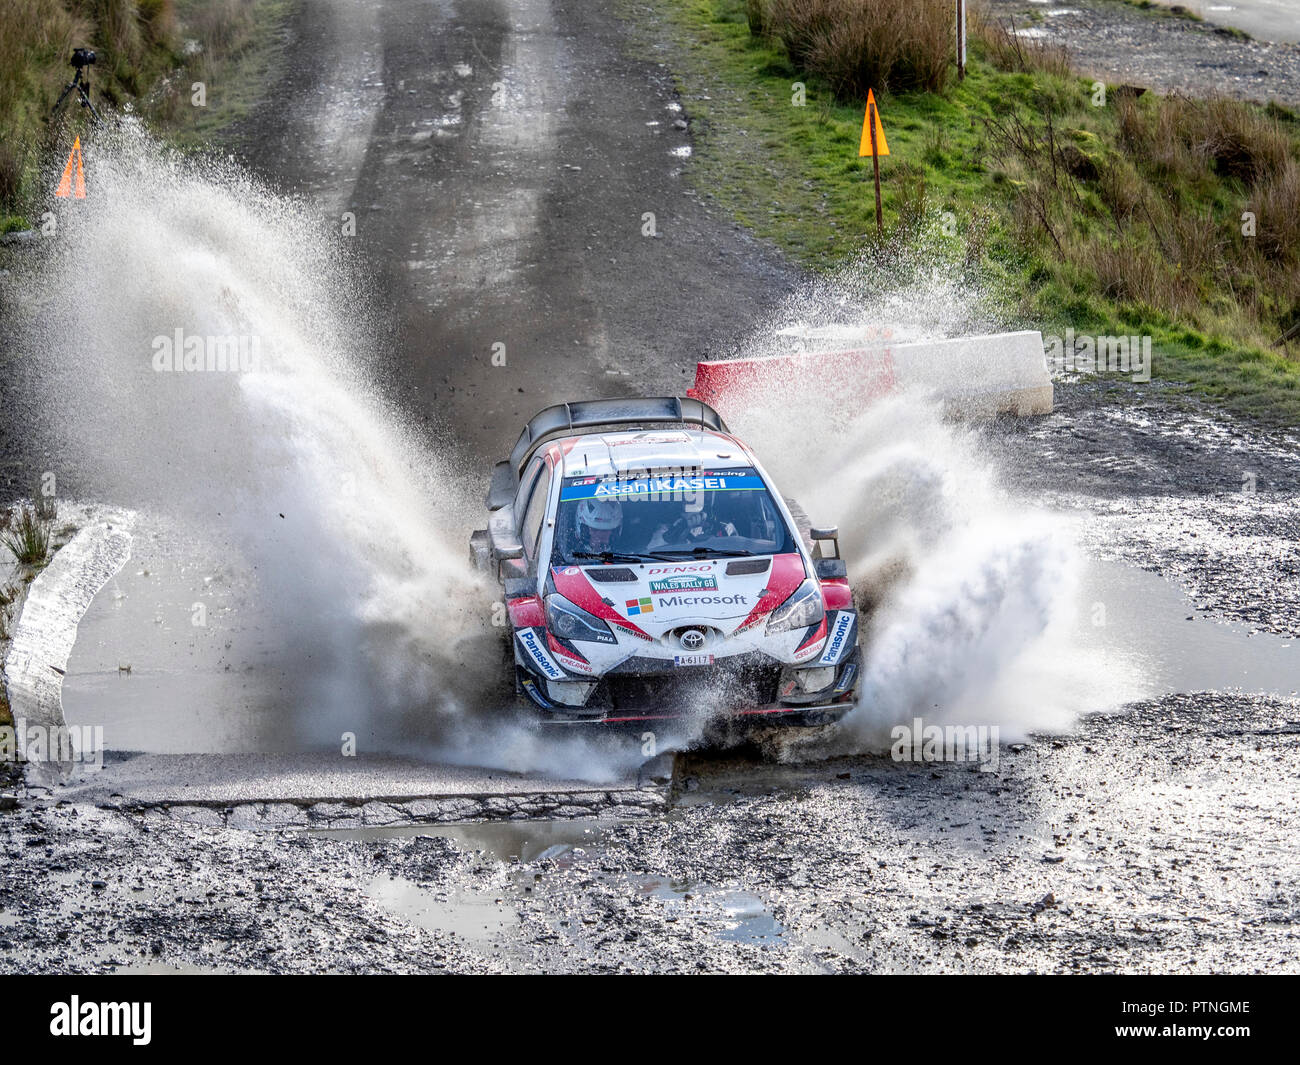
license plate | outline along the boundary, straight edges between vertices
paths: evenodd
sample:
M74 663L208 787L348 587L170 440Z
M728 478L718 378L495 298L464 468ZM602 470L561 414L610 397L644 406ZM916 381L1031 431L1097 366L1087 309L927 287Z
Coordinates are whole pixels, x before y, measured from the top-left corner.
M710 654L698 654L696 655L683 655L674 657L675 666L706 666L714 664L714 656Z

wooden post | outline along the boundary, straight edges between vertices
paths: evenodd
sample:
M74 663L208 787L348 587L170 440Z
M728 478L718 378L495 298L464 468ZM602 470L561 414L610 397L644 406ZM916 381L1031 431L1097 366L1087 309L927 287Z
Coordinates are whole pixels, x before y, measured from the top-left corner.
M873 99L869 104L868 124L870 133L874 178L876 216L878 236L883 236L883 221L878 150L876 130L877 119L876 106Z
M959 80L964 80L966 69L966 11L965 0L956 0L956 49Z

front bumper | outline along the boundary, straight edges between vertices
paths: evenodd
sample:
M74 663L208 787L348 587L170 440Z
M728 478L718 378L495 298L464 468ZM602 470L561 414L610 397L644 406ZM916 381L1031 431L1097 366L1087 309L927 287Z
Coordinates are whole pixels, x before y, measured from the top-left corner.
M567 704L553 697L546 680L523 668L518 671L518 690L531 700L543 722L559 724L629 724L703 717L760 723L821 724L836 720L852 708L860 670L860 650L856 648L833 669L833 681L818 691L801 690L795 675L809 671L786 666L762 655L736 656L696 672L664 667L663 660L633 659L593 682L582 706Z
M755 727L766 724L800 726L813 726L832 723L843 717L853 706L852 698L845 702L812 706L775 706L732 709L719 711L716 719L751 725ZM693 715L691 711L672 711L637 713L610 711L599 713L575 711L570 708L555 708L542 719L543 724L554 726L590 725L611 726L633 726L684 719Z

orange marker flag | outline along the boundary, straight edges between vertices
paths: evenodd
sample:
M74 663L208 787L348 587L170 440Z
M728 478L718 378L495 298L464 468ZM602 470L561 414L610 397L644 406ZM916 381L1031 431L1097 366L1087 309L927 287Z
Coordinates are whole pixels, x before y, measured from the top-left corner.
M56 189L55 196L62 198L73 196L80 199L86 198L82 154L79 136L75 140L60 181ZM74 158L75 160L75 194L73 190L73 176Z
M860 142L859 156L872 156L871 136L869 123L871 113L875 111L875 125L878 156L886 156L890 154L880 117L878 106L875 102L873 91L868 89L868 98Z

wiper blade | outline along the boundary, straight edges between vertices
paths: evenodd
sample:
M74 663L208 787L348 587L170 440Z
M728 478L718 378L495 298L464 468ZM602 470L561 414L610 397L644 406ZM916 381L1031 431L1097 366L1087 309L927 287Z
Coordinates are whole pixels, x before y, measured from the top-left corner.
M710 557L757 557L758 553L745 550L739 550L697 547L696 548L671 550L654 554L655 559L671 561L685 557L703 558Z
M678 561L684 558L729 557L758 557L756 552L744 550L716 549L698 547L689 549L672 549L637 553L606 551L602 552L573 551L569 557L576 559L593 559L605 563L617 562Z

